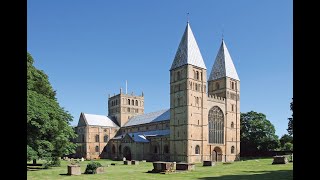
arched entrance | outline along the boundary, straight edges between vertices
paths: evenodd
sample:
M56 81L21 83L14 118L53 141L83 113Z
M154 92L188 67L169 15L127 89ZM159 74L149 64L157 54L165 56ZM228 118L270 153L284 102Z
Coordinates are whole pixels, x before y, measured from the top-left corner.
M126 159L127 160L131 160L131 151L129 147L127 146L125 146L123 151L123 155Z
M222 151L219 147L215 147L213 151L212 152L212 161L219 162L223 161L222 160Z

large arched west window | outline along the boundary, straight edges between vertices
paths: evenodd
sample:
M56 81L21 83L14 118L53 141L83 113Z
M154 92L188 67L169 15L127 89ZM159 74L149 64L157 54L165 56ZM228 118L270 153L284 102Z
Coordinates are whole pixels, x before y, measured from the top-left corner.
M222 110L217 106L215 106L210 109L208 114L209 130L209 143L222 144L224 143L224 116Z

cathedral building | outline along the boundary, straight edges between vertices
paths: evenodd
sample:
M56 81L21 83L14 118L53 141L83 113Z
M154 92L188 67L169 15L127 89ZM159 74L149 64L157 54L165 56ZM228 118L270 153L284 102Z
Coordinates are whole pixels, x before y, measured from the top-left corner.
M207 68L204 62L195 38L188 22L170 69L170 108L148 113L144 113L144 94L139 95L123 93L121 88L119 94L108 97L108 115L98 115L81 113L78 124L75 129L78 136L75 141L79 144L75 156L90 159L106 158L120 160L124 157L129 160L166 161L185 162L194 163L206 160L219 161L234 161L239 158L240 150L240 80L224 40L222 41L209 76L207 76Z

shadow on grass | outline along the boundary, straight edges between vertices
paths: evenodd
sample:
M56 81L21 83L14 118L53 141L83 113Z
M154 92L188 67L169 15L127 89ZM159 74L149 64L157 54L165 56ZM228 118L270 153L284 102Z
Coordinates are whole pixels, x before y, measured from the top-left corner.
M279 170L277 171L246 171L244 172L251 173L258 173L256 174L237 175L227 175L216 177L207 177L197 178L199 179L208 180L212 180L217 179L222 180L239 179L254 180L258 179L261 180L280 179L293 179L293 170Z
M66 173L63 174L59 174L59 175L64 176L71 176Z

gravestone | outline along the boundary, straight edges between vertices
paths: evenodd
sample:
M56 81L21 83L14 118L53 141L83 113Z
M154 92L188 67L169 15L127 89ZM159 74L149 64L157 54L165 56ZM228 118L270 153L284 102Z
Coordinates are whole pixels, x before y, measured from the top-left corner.
M81 159L82 163L84 160L83 156Z
M135 165L139 165L139 161L135 160L130 161L133 162L130 164Z
M96 173L99 174L104 173L104 167L99 167L96 169Z
M191 170L195 170L195 164L191 163L176 163L176 170L185 170L190 171Z
M68 175L81 175L81 169L79 165L68 165Z
M271 164L287 164L288 162L287 158L284 156L273 156L273 163Z
M124 165L131 165L131 161L127 160L125 162L124 160Z
M214 166L215 164L215 162L211 161L203 161L203 166Z

